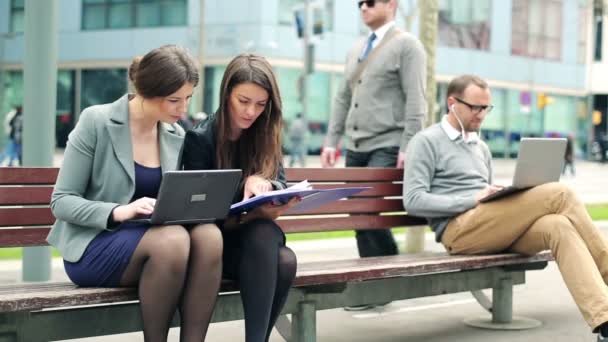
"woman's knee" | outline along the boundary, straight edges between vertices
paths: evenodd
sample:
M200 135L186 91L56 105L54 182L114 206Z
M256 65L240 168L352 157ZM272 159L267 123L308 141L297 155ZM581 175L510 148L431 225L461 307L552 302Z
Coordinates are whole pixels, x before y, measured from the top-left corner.
M154 241L154 246L152 246L150 253L152 258L155 256L175 265L185 265L188 261L190 250L190 238L188 232L183 226L177 225L172 225L170 226L164 226L153 228L155 233L151 237Z
M284 240L284 234L279 226L274 221L265 219L258 219L248 223L246 227L242 227L244 246L248 246L260 248L266 248L270 246L278 246L283 244Z
M216 224L202 224L194 227L190 230L191 250L191 254L202 254L208 259L221 260L223 249L223 239L222 234L219 228Z
M297 267L297 259L296 255L290 248L286 247L281 247L279 250L279 276L284 279L288 279L290 280L294 278L296 273Z

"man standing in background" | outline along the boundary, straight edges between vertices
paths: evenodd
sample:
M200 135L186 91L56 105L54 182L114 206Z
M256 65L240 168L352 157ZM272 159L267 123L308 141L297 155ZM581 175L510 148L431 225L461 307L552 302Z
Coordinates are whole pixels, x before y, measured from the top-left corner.
M397 7L397 0L368 0L357 2L362 19L371 32L367 37L360 39L348 53L345 68L345 80L338 91L335 100L334 110L330 118L328 132L321 156L321 162L324 167L333 167L335 163L335 150L342 136L346 136L346 167L403 167L406 146L412 137L423 128L426 117L427 106L425 97L426 79L426 56L422 44L416 37L397 28L394 20ZM392 255L399 253L391 230L357 230L356 235L359 253L361 257Z

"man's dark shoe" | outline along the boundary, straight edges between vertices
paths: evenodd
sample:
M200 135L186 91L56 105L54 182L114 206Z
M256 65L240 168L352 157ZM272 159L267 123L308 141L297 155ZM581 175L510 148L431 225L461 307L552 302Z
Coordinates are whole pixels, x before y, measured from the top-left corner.
M376 305L374 304L363 304L359 305L349 306L344 307L344 310L350 312L363 311L372 309L376 307Z

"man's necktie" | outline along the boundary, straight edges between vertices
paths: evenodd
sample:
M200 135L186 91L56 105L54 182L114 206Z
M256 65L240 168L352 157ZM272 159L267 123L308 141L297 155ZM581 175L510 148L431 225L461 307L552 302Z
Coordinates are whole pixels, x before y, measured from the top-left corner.
M371 52L373 43L377 37L375 33L372 33L368 38L368 40L365 48L362 54L359 59L361 61L365 60L369 54Z

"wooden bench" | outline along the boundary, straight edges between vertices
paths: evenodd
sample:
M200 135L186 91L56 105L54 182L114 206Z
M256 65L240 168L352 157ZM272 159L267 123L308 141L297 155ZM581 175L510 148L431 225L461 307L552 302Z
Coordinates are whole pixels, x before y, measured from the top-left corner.
M512 285L525 283L525 270L543 269L551 258L547 252L531 257L509 254L485 256L450 256L443 254L423 254L303 263L299 264L296 280L284 309L284 314L291 314L291 329L282 329L282 335L293 341L316 341L316 311L353 305L374 303L467 291L471 291L492 314L488 323L503 326L512 322ZM0 341L44 341L141 331L137 292L132 288L79 288L70 283L20 283L0 286ZM348 200L337 202L310 212L280 218L279 223L286 233L329 231L423 225L425 220L409 216L404 212L400 198L402 191L402 171L395 169L286 169L289 183L307 179L316 187L368 185L374 188ZM45 238L54 219L49 208L50 195L58 172L57 168L0 168L0 247L25 247L46 245ZM240 297L233 284L225 283L221 289L212 322L243 319ZM493 288L493 300L486 299L479 290ZM172 325L179 326L179 318L177 314Z

